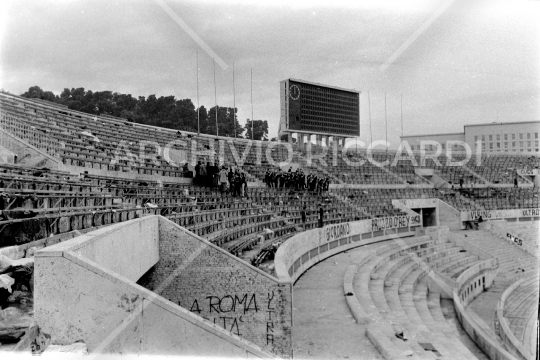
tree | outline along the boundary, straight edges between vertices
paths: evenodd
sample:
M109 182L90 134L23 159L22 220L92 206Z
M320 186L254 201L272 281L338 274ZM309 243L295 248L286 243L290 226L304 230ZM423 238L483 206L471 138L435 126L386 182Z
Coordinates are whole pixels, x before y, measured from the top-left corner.
M267 140L268 130L268 124L267 120L254 120L253 122L249 119L247 119L247 121L245 125L246 134L246 138L250 139L252 138L251 127L252 122L253 124L253 139L256 140Z
M54 95L54 93L50 91L44 91L38 86L31 86L28 91L20 95L23 97L30 98L35 98L49 101L54 102L58 99L58 97Z
M197 115L196 110L194 105L190 99L185 99L181 100L177 100L175 108L173 115L177 124L178 128L185 131L197 132Z
M206 133L215 135L216 133L220 136L231 137L235 137L235 125L236 127L236 136L240 138L244 130L238 122L238 118L234 122L234 115L235 109L228 107L218 107L217 116L217 121L219 129L219 132L216 132L216 106L209 109L208 116L208 120L207 124Z
M177 99L173 96L162 96L158 97L155 95L134 97L130 94L123 94L106 90L93 92L82 87L76 88L65 88L59 96L49 91L45 91L38 86L33 86L21 96L28 98L43 99L64 105L71 109L94 115L106 114L139 123L192 132L197 132L200 124L200 132L204 134L216 134L216 106L210 109L200 106L199 113L190 99ZM244 128L239 124L235 114L238 110L234 107L217 107L217 119L220 136L234 137L236 131L236 136L241 138ZM267 121L256 120L255 138L264 139L268 131Z

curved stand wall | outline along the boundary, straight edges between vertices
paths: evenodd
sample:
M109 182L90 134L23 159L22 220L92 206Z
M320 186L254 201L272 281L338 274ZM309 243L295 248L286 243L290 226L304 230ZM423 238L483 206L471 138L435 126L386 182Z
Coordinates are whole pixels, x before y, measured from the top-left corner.
M308 268L333 255L352 248L390 239L415 235L417 230L421 228L421 217L417 216L400 216L372 219L329 225L322 228L309 230L296 235L289 239L279 247L276 253L274 262L276 275L280 281L290 281L295 282Z

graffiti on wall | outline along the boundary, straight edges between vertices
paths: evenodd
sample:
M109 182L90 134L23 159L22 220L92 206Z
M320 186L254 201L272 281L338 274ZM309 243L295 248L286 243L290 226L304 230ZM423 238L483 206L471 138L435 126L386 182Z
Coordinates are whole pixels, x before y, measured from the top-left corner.
M412 216L397 216L381 218L372 219L371 222L372 227L372 231L377 231L387 229L401 228L411 226L417 226L421 225L421 219L420 215L414 215Z
M260 310L255 293L252 294L235 294L233 295L229 294L222 296L207 296L201 303L195 298L189 310L200 315L202 313L207 314L210 318L203 316L206 319L241 337L241 324L246 322L245 315L256 313Z

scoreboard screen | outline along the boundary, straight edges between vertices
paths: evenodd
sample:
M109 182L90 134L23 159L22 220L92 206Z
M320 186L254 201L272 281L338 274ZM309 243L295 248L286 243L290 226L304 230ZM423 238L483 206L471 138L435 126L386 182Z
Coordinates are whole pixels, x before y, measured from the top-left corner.
M334 135L346 137L359 136L359 92L330 86L292 79L280 81L281 114L280 125L280 133L300 133Z

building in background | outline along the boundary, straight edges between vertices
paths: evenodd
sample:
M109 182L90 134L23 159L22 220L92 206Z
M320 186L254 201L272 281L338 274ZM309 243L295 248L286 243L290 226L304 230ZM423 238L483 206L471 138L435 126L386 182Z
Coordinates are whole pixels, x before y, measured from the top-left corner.
M468 144L474 154L479 150L476 146L480 146L482 153L492 154L495 153L531 153L536 155L540 155L539 139L540 125L540 121L525 121L523 122L501 123L496 122L483 124L467 125L464 126L464 132L460 133L417 135L402 136L400 140L408 142L413 151L420 151L421 141L435 141L441 144L442 151L445 152L449 146L455 151L459 152L463 151L463 147L452 143L452 141L462 141ZM436 150L436 145L427 144L425 147L428 152Z

